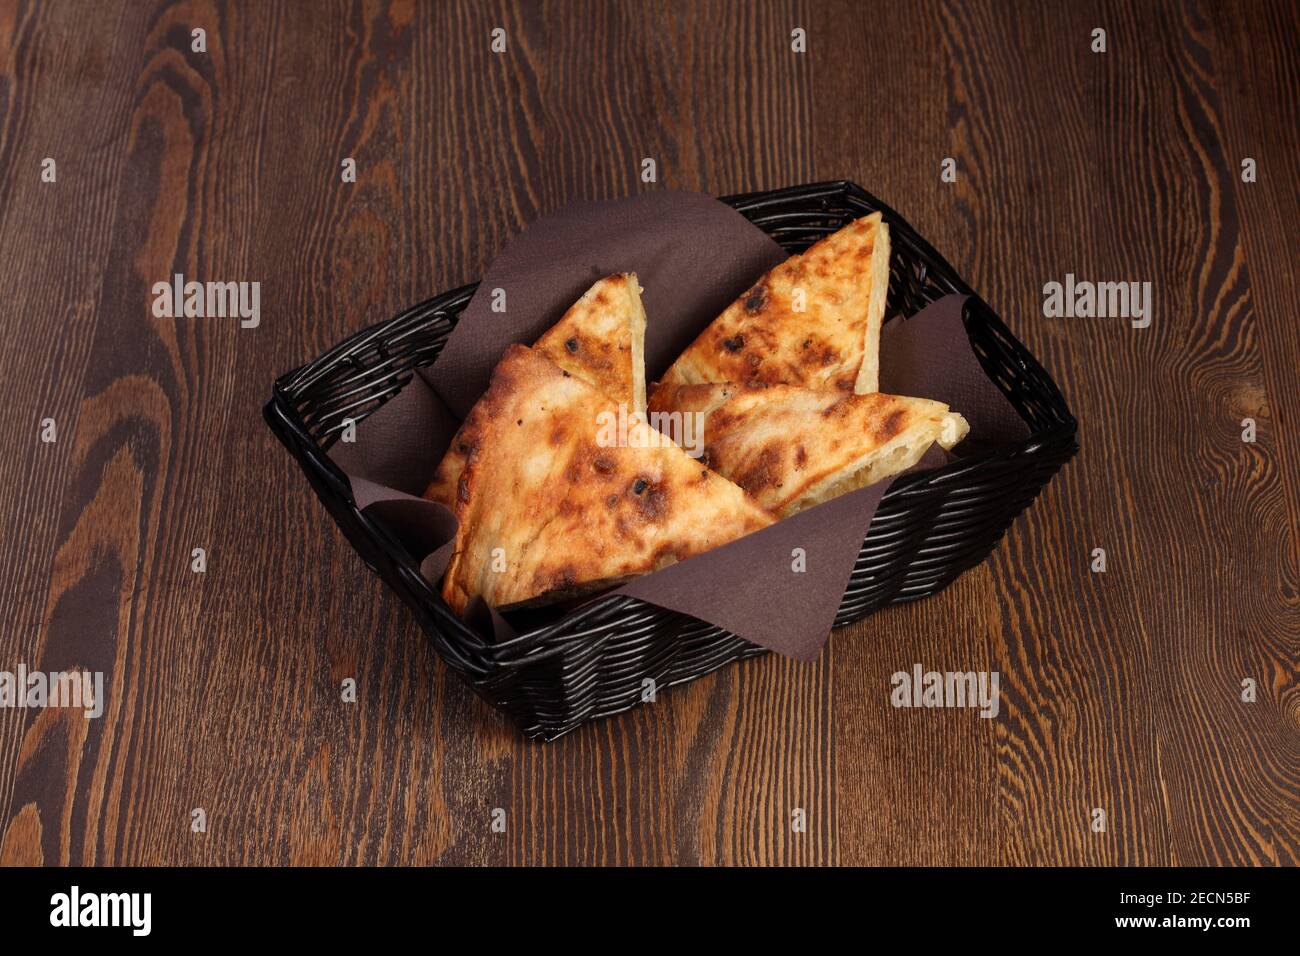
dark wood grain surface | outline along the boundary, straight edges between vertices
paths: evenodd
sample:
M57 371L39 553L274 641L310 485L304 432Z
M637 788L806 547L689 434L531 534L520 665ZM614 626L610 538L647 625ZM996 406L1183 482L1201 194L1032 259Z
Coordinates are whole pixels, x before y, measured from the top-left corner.
M1300 13L1293 2L863 3L85 3L0 0L0 389L9 429L0 466L0 670L86 668L107 674L106 714L0 709L0 863L552 863L1293 864L1300 862L1300 404L1300 283ZM474 280L509 236L566 201L680 186L718 194L849 177L893 204L956 265L1057 378L1080 419L1082 450L987 562L932 599L888 609L839 632L811 665L765 656L661 695L658 703L543 745L526 743L443 667L402 606L352 554L258 415L273 379L352 332L440 290ZM1002 713L891 708L889 675L913 665L1000 672ZM153 317L151 285L178 272L192 279L260 281L262 325ZM1043 318L1043 284L1066 276L1153 283L1154 322ZM639 181L641 158L657 159L659 183ZM790 51L792 28L807 30L807 53ZM343 158L356 158L357 182L340 182ZM508 51L490 52L495 26L507 30ZM1096 27L1107 30L1107 53L1089 51ZM943 158L956 159L957 182L940 181ZM1091 572L1093 548L1106 549L1107 572ZM41 182L43 158L57 161L57 182ZM357 703L339 700L347 677L357 679ZM1257 420L1257 442L1240 440L1246 417ZM195 27L206 29L207 52L190 49ZM208 570L191 571L191 549L202 547ZM45 418L55 419L57 442L39 440Z

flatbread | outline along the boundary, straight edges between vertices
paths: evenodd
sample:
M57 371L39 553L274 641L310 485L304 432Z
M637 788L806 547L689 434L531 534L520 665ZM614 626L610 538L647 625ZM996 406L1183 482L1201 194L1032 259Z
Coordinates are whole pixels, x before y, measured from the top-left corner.
M644 342L646 318L640 295L641 289L634 273L623 273L602 278L581 296L550 329L537 340L534 347L561 368L583 379L632 411L644 413L646 409L646 388L644 368ZM457 484L465 463L466 453L462 436L458 430L423 497L453 508Z
M641 289L634 273L610 275L598 281L566 312L562 318L536 341L533 347L561 368L581 378L633 411L646 411L646 387L644 367L644 344L646 317L640 297Z
M459 526L443 586L443 598L459 614L478 596L497 609L508 610L582 596L711 549L771 524L773 520L734 484L706 468L639 419L629 422L622 444L610 425L617 417L617 403L592 386L555 365L538 351L514 344L507 351L494 372L490 388L467 417L462 438L468 461L458 483L455 511Z
M702 415L703 463L741 486L755 501L781 519L857 488L865 487L914 465L934 442L949 449L969 431L965 419L940 402L877 393L854 395L832 390L814 390L786 385L764 387L707 384L658 389L650 405L650 423L661 425L663 413Z
M687 347L661 379L661 386L729 382L747 385L786 384L864 393L877 391L879 374L879 338L885 310L889 271L889 231L878 212L857 220L775 267L719 316Z

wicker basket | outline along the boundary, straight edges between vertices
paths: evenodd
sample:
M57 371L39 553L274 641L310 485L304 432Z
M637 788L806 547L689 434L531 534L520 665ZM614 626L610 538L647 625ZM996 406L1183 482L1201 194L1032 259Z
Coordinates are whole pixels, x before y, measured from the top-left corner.
M433 363L476 286L449 291L351 337L310 363L278 379L264 414L270 426L298 461L317 494L365 562L405 600L447 664L493 706L508 714L526 736L553 739L585 722L628 709L640 703L646 678L661 688L694 679L733 661L766 652L762 648L697 619L620 596L599 597L565 620L492 644L466 628L419 572L417 562L385 527L355 507L348 481L325 453L349 420L360 421L409 383L414 368ZM979 362L1029 426L1031 436L1018 444L895 481L881 501L853 570L835 622L844 625L884 605L932 595L988 555L1012 521L1077 450L1075 421L1053 380L943 258L896 213L852 183L836 181L723 199L793 253L859 217L879 209L890 226L892 245L887 313L914 314L936 298L955 292L970 294L962 318Z

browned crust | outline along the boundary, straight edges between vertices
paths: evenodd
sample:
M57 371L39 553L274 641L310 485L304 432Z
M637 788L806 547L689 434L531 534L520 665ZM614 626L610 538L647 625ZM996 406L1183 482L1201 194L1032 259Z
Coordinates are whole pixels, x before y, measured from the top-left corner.
M644 316L640 303L640 288L635 274L623 273L605 277L598 281L565 312L561 319L538 339L534 347L562 369L585 380L630 409L644 410L643 375L639 336L643 336ZM455 436L424 493L424 498L454 509L460 477L469 451L462 427Z
M624 402L630 409L635 406L633 330L634 317L639 306L639 285L632 274L616 274L600 279L568 309L563 317L534 343L535 348L561 368L584 379L618 402Z
M879 267L883 256L887 283L888 233L879 213L855 221L772 269L707 327L666 372L660 384L671 385L729 382L745 385L787 384L855 391L869 350L874 364L884 303Z
M459 528L444 584L444 597L458 613L480 594L493 607L508 608L627 579L697 554L769 524L773 520L729 481L710 472L670 443L648 448L602 444L599 415L617 411L610 399L575 376L569 376L535 350L512 345L496 368L490 387L466 422L462 444L469 449L456 505ZM491 571L495 548L507 569ZM649 429L640 424L639 440L646 441Z
M807 497L869 467L882 466L881 455L896 454L901 467L906 467L943 433L945 421L951 417L945 404L928 400L874 393L858 395L830 389L814 390L786 385L690 385L660 387L651 403L652 412L704 412L703 434L706 459L710 467L736 483L772 514L784 516ZM877 480L885 475L875 470L868 472Z

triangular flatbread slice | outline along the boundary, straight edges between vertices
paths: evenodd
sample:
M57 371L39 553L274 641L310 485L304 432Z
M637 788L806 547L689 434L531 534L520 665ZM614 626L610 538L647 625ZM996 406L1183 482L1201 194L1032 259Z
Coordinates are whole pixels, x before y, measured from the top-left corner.
M629 410L642 413L646 410L646 387L644 367L644 345L646 317L640 296L641 289L635 274L625 273L608 276L598 281L566 312L562 318L536 341L533 347L561 368L581 378L618 402L626 404Z
M861 393L877 391L879 374L879 339L888 288L890 245L887 225L878 213L857 220L775 267L719 316L682 353L661 379L661 386L730 382L749 385L788 384Z
M534 348L564 370L583 379L632 411L644 414L646 407L646 391L644 367L644 342L646 318L640 295L641 289L634 273L610 275L598 281L534 344ZM464 467L466 453L462 436L458 430L423 497L453 508L460 475Z
M663 413L696 414L702 417L695 434L702 428L705 464L740 486L759 504L780 519L900 472L916 463L933 443L949 449L969 431L965 419L941 402L875 393L859 395L781 385L767 387L708 384L658 389L651 403L650 422L669 432L674 419L661 417Z
M713 548L771 524L773 520L734 484L709 470L638 418L627 422L625 434L619 435L617 404L595 388L555 365L537 350L512 345L494 371L491 386L465 421L467 464L458 484L456 513L459 525L442 595L456 612L463 613L472 599L481 595L490 606L504 610L564 600L601 590Z

